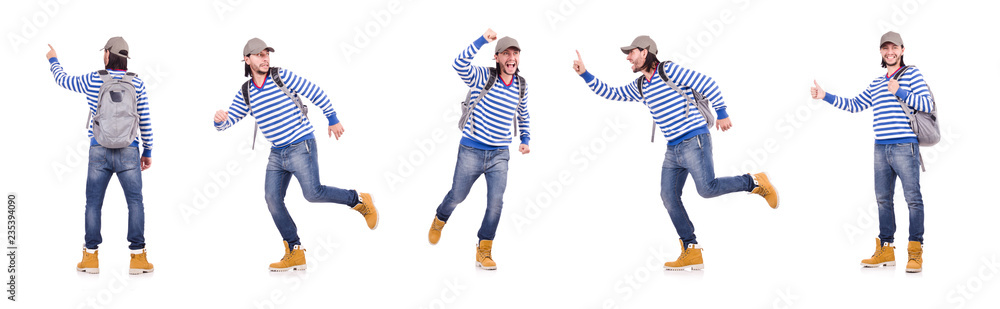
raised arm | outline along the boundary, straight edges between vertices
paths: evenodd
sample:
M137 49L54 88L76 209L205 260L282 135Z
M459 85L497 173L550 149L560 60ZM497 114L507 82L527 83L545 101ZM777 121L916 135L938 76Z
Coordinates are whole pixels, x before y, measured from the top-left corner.
M573 69L586 81L588 86L594 93L604 98L615 101L634 102L641 101L642 99L637 87L635 81L623 86L612 88L586 70L579 52L577 50L578 60L574 61Z
M490 42L496 40L497 36L493 30L488 29L485 33L459 54L454 61L453 66L461 79L470 88L480 84L485 85L485 81L488 75L489 69L484 67L474 66L470 63L481 48Z
M54 49L51 45L47 45L51 48L46 55L47 58L50 63L50 70L57 84L66 89L79 93L85 93L93 85L93 81L99 78L95 72L90 73L78 76L70 76L66 73L58 60L57 55Z
M811 93L814 99L821 99L840 109L853 113L861 112L872 106L872 99L870 89L867 89L857 96L851 99L839 97L835 95L825 92L814 79L814 87L811 88Z

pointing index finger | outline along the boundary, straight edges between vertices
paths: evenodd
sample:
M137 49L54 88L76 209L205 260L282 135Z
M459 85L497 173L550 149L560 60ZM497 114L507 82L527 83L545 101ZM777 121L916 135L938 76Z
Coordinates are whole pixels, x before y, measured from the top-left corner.
M576 52L578 56L578 60L582 62L582 58L578 50L576 50Z

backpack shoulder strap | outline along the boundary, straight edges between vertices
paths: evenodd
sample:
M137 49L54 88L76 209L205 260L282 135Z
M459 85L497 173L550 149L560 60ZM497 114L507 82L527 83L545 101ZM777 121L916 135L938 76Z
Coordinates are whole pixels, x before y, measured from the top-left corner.
M279 71L281 69L278 67L272 67L269 69L269 73L272 79L277 86L281 88L282 88L286 87L281 79Z
M660 75L661 79L668 82L672 82L667 76L665 72L665 68L666 64L673 62L669 60L660 63L657 67L658 74Z
M127 72L123 75L122 80L123 82L131 84L133 78L137 77L137 74L132 72Z
M643 76L639 76L636 80L635 82L641 98L642 96L644 99L643 83Z
M490 69L489 74L487 81L482 90L478 96L475 101L472 102L471 108L474 110L475 107L492 87L495 84L497 77L496 71L494 69ZM471 94L471 88L470 90L470 96Z
M109 73L107 70L99 70L97 72L104 83L110 82L113 78Z
M255 127L253 135L253 138L251 146L253 151L255 149L256 139L257 132L258 128L256 121L256 116L254 116L250 103L249 91L252 83L252 78L244 83L241 88L241 92L249 114L255 118Z
M286 86L280 76L280 67L272 67L268 70L274 84L280 88L293 102L300 110L305 119L301 118L299 120L304 122L307 118L307 113L308 111L301 101L297 96L295 92Z
M251 109L249 92L251 83L252 83L252 79L247 81L242 85L241 90L244 102L246 105L251 114L252 114L252 110Z
M497 79L497 73L495 69L490 69L489 71L489 75L486 83L480 96L481 97L492 88L492 87L495 83Z
M910 65L908 66L906 66L896 72L892 77L893 80L897 80L898 81L905 72L912 67L914 66Z
M523 100L526 94L527 87L527 83L524 77L520 76L521 75L516 75L516 78L517 76L519 82L519 86L520 98Z

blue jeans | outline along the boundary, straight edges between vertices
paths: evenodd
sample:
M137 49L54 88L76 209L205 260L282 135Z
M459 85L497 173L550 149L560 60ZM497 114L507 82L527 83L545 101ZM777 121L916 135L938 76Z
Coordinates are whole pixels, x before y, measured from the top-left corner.
M130 243L129 248L135 250L144 248L144 210L142 192L142 183L139 152L138 147L128 147L117 149L109 149L99 145L94 145L89 148L89 162L86 186L85 230L85 247L89 249L97 249L102 242L101 229L101 213L106 190L112 175L116 175L122 187L128 208L128 220L127 239Z
M920 175L919 146L915 143L906 143L902 144L875 145L874 158L874 178L876 198L878 206L880 231L879 238L884 242L893 242L896 228L893 204L893 199L896 177L900 179L909 211L909 241L916 241L922 243L924 230L924 209L921 196L919 179Z
M748 175L716 178L712 153L712 142L709 134L701 134L683 141L676 145L668 145L662 168L661 181L661 197L676 230L685 247L689 244L697 243L693 225L688 216L681 200L682 190L689 173L692 177L699 195L705 198L710 198L733 192L753 190L753 179Z
M314 139L308 139L281 149L272 149L269 156L265 179L265 199L272 218L283 239L287 242L290 248L300 244L300 240L297 234L297 228L285 205L284 198L292 176L294 175L300 185L305 199L312 203L322 202L344 204L352 207L359 203L357 191L353 190L347 190L321 185L319 178L316 143Z
M503 204L503 195L507 184L508 164L510 156L508 149L485 150L460 145L452 187L437 209L437 218L446 222L458 204L466 199L474 183L481 175L485 174L487 185L487 208L477 237L481 240L493 240L498 226Z

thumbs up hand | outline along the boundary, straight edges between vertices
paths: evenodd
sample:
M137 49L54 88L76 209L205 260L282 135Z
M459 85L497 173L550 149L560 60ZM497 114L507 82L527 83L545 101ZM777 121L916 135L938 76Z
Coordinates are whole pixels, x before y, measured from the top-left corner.
M823 89L823 88L818 85L818 84L814 79L814 87L811 87L811 94L814 100L815 99L822 99L825 97L826 93Z

